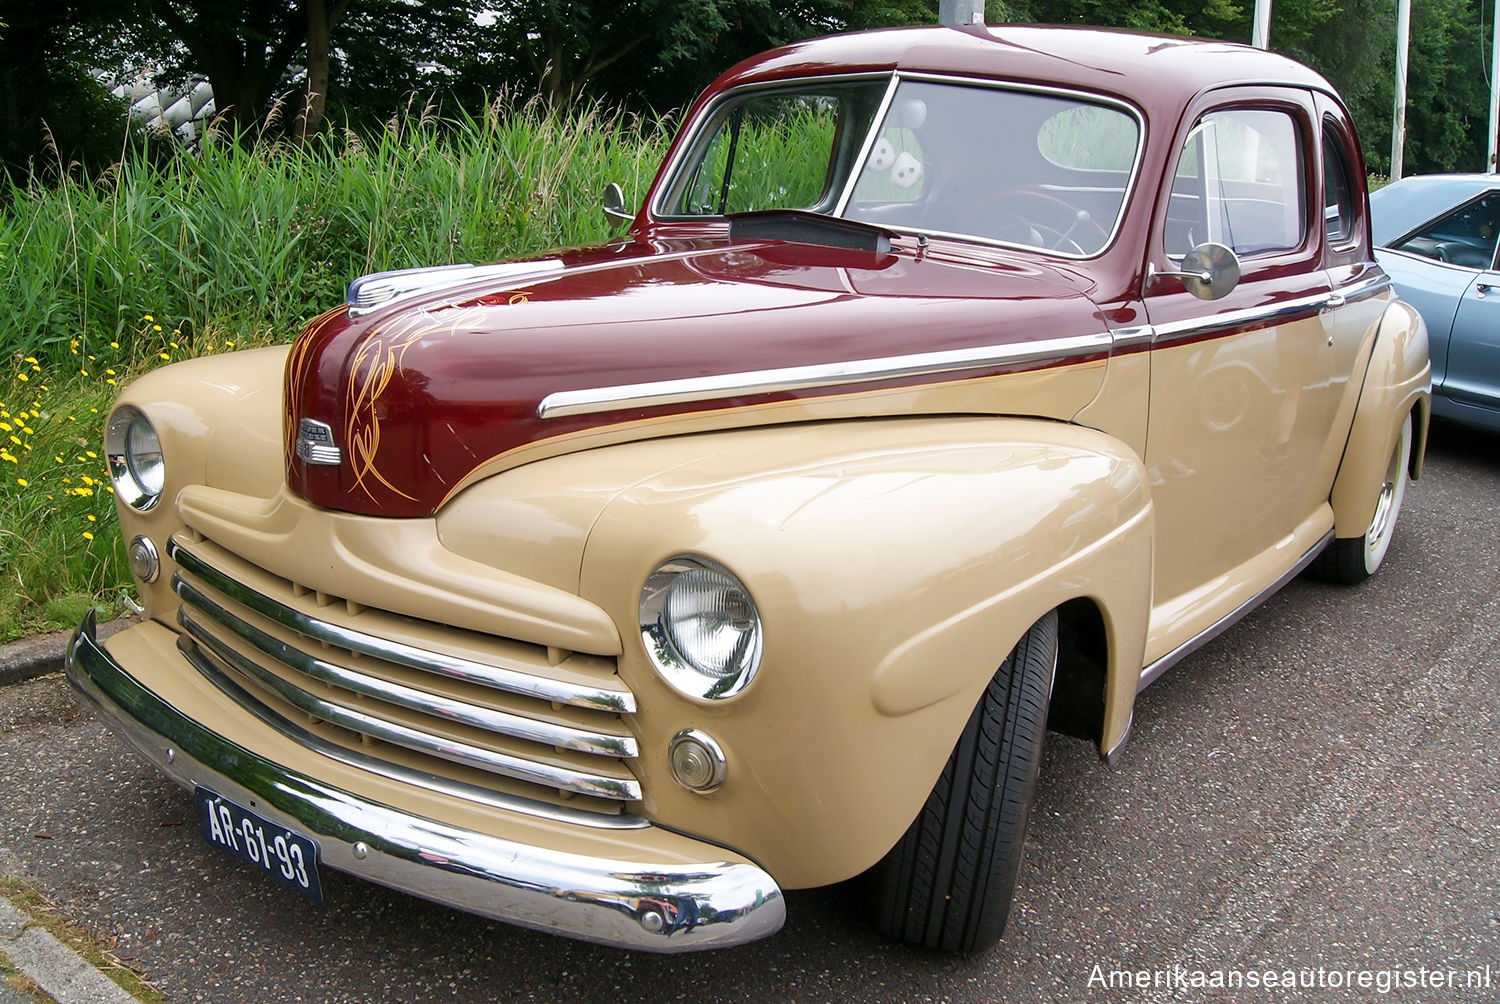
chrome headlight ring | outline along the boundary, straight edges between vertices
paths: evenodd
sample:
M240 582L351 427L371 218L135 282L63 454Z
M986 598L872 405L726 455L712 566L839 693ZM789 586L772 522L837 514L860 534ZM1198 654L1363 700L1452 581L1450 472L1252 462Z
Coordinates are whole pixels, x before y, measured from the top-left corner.
M138 408L124 404L111 415L105 434L105 451L112 484L117 497L135 510L143 512L149 510L159 501L165 485L165 468L160 439L147 417Z
M655 668L673 688L690 697L714 701L739 694L755 676L761 660L763 634L759 614L747 588L727 568L706 558L683 555L664 562L647 578L641 593L639 619L643 644Z

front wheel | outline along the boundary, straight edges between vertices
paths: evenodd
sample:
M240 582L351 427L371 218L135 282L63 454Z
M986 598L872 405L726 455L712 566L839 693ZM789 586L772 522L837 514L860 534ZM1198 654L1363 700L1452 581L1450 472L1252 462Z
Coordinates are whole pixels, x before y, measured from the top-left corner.
M1370 577L1380 566L1387 552L1407 486L1413 433L1412 416L1407 414L1386 470L1372 521L1362 537L1336 538L1312 564L1311 571L1320 578L1345 584L1356 584Z
M1025 830L1035 792L1058 649L1057 615L1053 611L1028 630L990 681L924 807L902 838L868 874L881 933L918 945L947 952L969 954L989 947L999 938L1005 926L1022 857Z

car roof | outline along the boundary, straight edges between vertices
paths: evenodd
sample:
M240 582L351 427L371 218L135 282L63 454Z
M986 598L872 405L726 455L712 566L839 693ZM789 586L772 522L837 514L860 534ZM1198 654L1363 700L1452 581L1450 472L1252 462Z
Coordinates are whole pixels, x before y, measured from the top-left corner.
M1109 29L1019 25L975 25L899 28L824 37L793 44L747 60L722 75L714 88L807 75L868 71L898 71L980 77L1085 89L1126 98L1144 109L1182 107L1196 94L1211 88L1244 84L1286 84L1335 93L1321 75L1286 57L1244 45L1193 38L1145 35Z
M1500 189L1500 176L1489 174L1451 174L1406 177L1370 193L1372 237L1376 246L1387 246L1429 221L1489 190Z

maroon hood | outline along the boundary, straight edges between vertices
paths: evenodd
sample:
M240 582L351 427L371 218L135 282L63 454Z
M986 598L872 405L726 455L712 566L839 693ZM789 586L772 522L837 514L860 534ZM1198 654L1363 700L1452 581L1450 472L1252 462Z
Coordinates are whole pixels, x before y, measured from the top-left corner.
M922 252L875 253L769 241L727 243L722 240L687 242L621 242L537 261L535 269L497 280L459 281L354 318L342 307L315 319L293 344L286 371L287 480L291 489L320 507L387 516L429 516L479 465L538 441L645 418L942 380L977 378L1060 362L988 364L939 375L893 376L862 383L749 393L643 406L638 401L539 415L543 400L558 393L851 362L1102 333L1107 326L1076 279L1026 264L935 259ZM337 467L308 464L293 448L302 419L326 424L342 457ZM1098 349L1065 362L1100 358Z

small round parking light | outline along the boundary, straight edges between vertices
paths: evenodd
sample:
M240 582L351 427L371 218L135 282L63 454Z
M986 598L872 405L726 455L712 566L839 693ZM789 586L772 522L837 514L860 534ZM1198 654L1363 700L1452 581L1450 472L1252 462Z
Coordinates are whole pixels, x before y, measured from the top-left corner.
M128 557L130 568L137 579L146 584L154 583L160 572L160 563L157 550L150 539L139 534L130 543L128 549Z
M710 736L700 730L684 730L673 737L669 745L668 755L674 778L679 785L693 792L705 794L715 791L723 784L727 774L727 764L722 750Z

